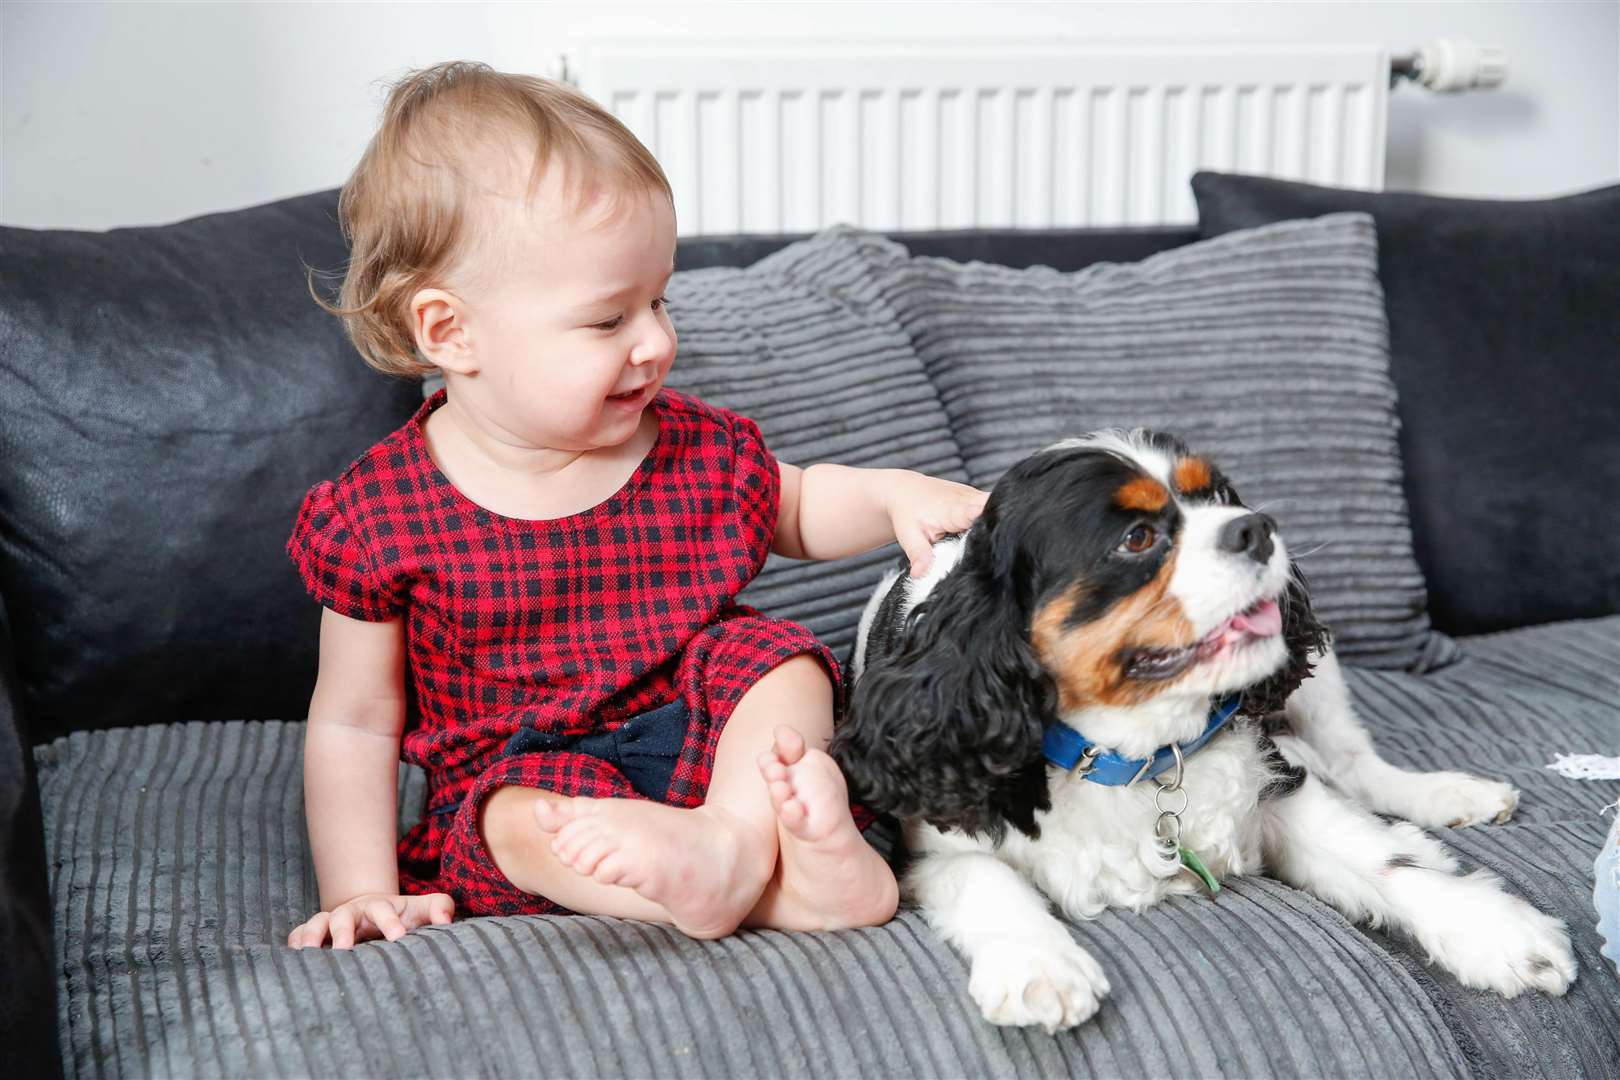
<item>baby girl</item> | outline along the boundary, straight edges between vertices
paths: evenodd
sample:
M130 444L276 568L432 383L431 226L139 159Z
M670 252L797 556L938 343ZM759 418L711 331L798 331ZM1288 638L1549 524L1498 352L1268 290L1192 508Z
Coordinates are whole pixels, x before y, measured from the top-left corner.
M311 702L305 753L305 801L322 909L289 934L288 945L345 947L464 915L581 912L666 922L697 938L722 936L741 926L813 930L885 922L897 904L893 874L860 833L841 773L825 753L841 688L836 660L806 629L734 602L771 551L800 560L846 557L898 539L921 572L934 537L968 527L987 497L976 489L910 472L778 463L751 420L664 387L677 351L664 291L673 270L675 224L669 184L650 153L611 115L563 85L456 62L412 74L391 90L381 126L341 194L340 215L353 249L336 312L370 365L403 376L442 372L445 385L402 427L306 497L287 548L323 608L318 679ZM396 846L396 764L401 757L427 771L427 814Z

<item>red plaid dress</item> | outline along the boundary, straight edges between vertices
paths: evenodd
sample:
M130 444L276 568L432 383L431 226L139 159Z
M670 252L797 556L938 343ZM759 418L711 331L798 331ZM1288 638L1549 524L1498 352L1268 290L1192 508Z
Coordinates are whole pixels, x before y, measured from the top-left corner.
M736 701L767 671L800 652L820 656L841 695L836 661L805 627L764 616L732 599L762 568L777 526L779 469L753 421L667 389L653 400L661 426L653 449L620 490L590 510L553 520L513 520L479 507L454 487L433 462L423 436L423 422L445 399L441 390L412 419L353 464L336 482L322 482L308 492L287 547L313 597L345 616L374 622L403 617L415 698L400 753L428 773L428 813L398 844L402 891L448 891L467 914L548 913L563 908L509 884L486 851L477 827L479 805L497 787L514 784L594 797L653 798L680 807L703 803L720 732ZM617 767L598 756L564 749L531 750L606 731L679 700L685 704L686 735L665 738L679 750L666 791L642 794ZM675 706L654 714L653 723L683 711Z

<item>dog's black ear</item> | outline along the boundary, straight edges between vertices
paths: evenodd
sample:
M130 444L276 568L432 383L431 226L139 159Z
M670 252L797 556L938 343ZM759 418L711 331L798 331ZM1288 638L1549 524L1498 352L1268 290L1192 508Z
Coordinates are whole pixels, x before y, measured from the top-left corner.
M1042 741L1046 724L1055 719L1056 689L1028 642L1029 604L1016 593L1018 576L991 551L991 512L968 532L962 560L912 613L900 642L887 656L868 656L865 670L854 687L849 714L832 739L831 753L848 778L853 797L872 809L924 820L937 827L1002 837L1008 824L1037 837L1036 811L1049 809Z
M1289 581L1279 601L1282 618L1282 631L1289 654L1288 664L1266 680L1243 691L1243 712L1256 718L1282 711L1287 700L1312 672L1315 659L1327 651L1331 642L1330 631L1316 619L1312 606L1307 582L1297 563L1291 561Z

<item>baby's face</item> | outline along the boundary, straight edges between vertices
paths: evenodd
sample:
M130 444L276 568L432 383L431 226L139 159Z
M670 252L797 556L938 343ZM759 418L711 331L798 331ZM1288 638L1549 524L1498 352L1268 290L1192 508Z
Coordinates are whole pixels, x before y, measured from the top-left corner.
M661 386L676 354L676 336L662 298L672 271L676 240L673 210L662 195L627 193L598 197L577 210L552 190L549 177L528 207L513 199L499 202L485 223L486 233L466 263L468 285L462 289L468 339L479 363L476 379L461 381L452 392L517 443L561 449L587 450L620 445L635 434L643 412Z

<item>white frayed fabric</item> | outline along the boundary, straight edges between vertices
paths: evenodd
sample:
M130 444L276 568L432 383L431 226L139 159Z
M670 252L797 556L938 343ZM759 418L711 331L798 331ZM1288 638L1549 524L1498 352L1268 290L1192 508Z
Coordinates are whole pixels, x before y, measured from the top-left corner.
M1620 780L1620 757L1611 757L1589 754L1558 754L1555 761L1544 767L1555 771L1568 779Z

